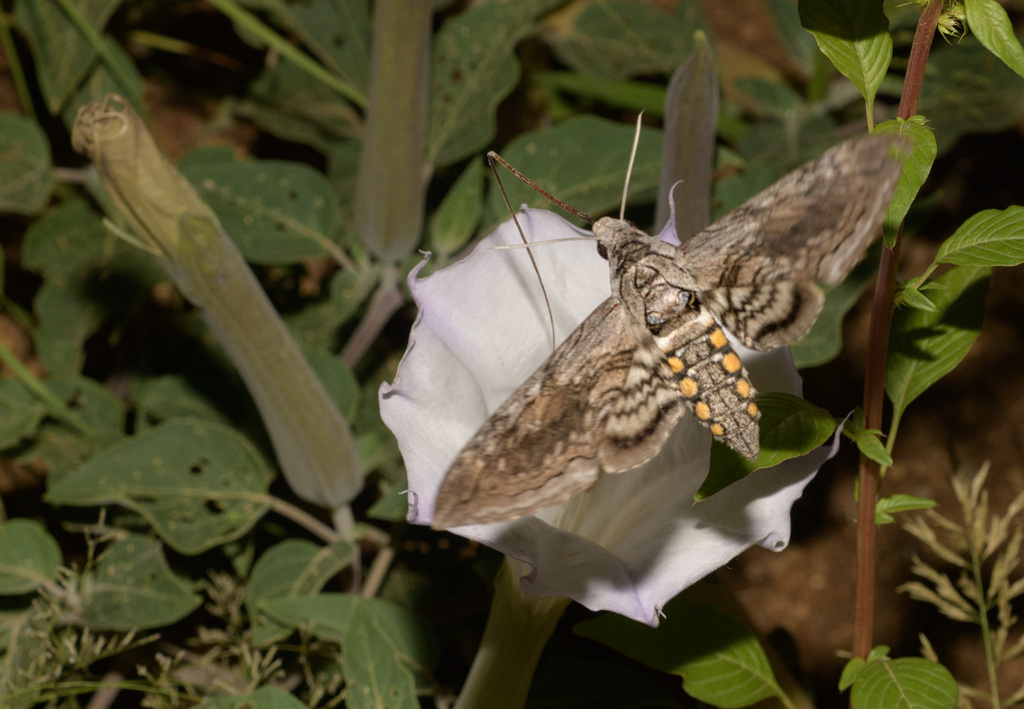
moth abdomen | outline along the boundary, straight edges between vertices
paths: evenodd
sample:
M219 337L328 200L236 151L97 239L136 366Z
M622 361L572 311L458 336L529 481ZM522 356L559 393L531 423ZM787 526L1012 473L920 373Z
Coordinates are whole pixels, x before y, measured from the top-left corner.
M732 348L724 331L705 308L698 315L671 333L656 336L656 341L667 357L667 362L675 377L680 392L698 420L711 431L713 435L748 458L756 458L759 450L758 441L760 412L754 400L756 392L739 357Z

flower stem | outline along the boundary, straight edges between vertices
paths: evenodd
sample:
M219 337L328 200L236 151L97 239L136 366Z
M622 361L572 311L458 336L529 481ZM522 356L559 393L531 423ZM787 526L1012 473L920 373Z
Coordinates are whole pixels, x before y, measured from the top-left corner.
M988 617L989 606L987 593L982 575L982 560L979 545L985 543L974 533L977 528L974 517L976 510L968 510L965 504L965 528L971 560L971 567L978 608L978 620L981 632L990 687L989 698L990 704L993 709L1001 708L998 685L997 662L995 658L992 635Z
M859 474L857 577L853 655L866 658L872 646L875 569L875 509L881 472L879 464L862 455ZM883 249L872 309L864 394L865 428L881 429L884 394L885 368L890 332L896 269L899 261L901 230L892 249ZM909 59L898 116L907 120L916 112L928 56L942 6L942 0L931 0L920 15Z
M507 556L495 579L495 590L490 613L479 649L454 709L471 709L475 707L487 707L491 709L519 709L524 706L535 669L542 651L569 601L563 597L551 597L536 599L526 597L519 587L518 579L521 575L522 563Z

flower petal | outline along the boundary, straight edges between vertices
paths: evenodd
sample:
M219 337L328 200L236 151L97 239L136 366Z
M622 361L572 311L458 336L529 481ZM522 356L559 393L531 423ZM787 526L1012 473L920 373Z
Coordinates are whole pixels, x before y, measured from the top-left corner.
M790 508L827 454L819 453L755 473L697 505L692 498L707 473L711 434L691 416L684 418L660 454L648 464L619 475L605 475L590 490L554 507L511 522L455 528L454 532L493 547L530 565L534 570L521 580L523 591L535 596L566 595L594 610L611 610L655 626L662 606L677 593L756 543L780 550L788 541ZM381 386L381 416L398 438L409 476L411 523L430 524L437 490L454 457L492 412L551 354L550 330L539 286L525 250L495 251L489 245L519 243L519 235L508 221L481 243L469 258L420 281L411 273L409 286L421 310L394 384ZM559 342L611 292L607 266L590 243L582 242L532 248L550 298ZM800 382L787 349L763 354L731 341L758 389L800 394ZM538 210L525 210L519 216L530 243L582 233L557 216Z

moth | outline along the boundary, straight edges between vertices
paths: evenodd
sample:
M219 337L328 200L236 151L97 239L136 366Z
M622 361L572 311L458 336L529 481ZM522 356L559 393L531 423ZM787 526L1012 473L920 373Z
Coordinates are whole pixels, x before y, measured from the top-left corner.
M602 473L620 473L642 465L658 454L683 414L689 411L718 439L751 460L759 456L759 413L747 371L725 335L724 326L746 346L761 352L794 342L811 329L825 298L815 282L837 284L849 273L878 233L903 164L890 156L892 137L868 136L842 143L795 170L678 247L649 236L627 221L604 216L593 223L592 231L608 257L612 293L491 416L452 462L436 498L433 526L438 528L512 520L559 502L593 485Z

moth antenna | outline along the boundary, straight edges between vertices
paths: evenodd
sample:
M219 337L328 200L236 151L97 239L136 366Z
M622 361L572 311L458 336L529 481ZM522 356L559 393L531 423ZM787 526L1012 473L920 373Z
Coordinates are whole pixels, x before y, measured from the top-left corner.
M593 225L596 220L589 215L556 198L520 172L494 151L490 151L487 155L489 163L497 179L507 206L512 213L512 208L502 185L494 163L498 162L514 176L547 199L551 203L569 213L582 219L589 225Z
M539 245L543 245L566 242L581 240L596 240L597 236L587 236L582 236L570 237L519 244L505 245L498 245L490 247L497 250L529 249Z
M524 246L529 247L526 237L508 198L495 164L495 158L499 161L516 176L530 184L529 180L519 173L493 151L488 151L488 162L497 181L503 199L516 227ZM548 294L532 251L527 247L527 252L533 269L537 277L547 309L551 334L553 353L557 345L555 327L552 310Z
M625 212L628 189L632 171L635 161L640 135L643 110L637 116L634 138L625 178L621 203L620 208L620 220L625 220Z

